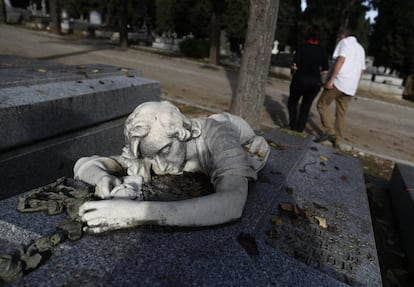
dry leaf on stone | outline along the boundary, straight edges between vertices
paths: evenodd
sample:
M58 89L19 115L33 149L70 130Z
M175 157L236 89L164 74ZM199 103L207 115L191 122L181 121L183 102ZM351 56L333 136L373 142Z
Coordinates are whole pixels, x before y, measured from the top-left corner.
M289 203L287 203L283 202L279 204L280 208L284 211L294 212L295 206L293 204Z
M324 229L328 228L328 226L325 218L317 216L314 216L314 217L318 222L320 227L324 228Z
M391 250L391 254L392 252L393 254L402 258L406 257L405 256L405 253L395 250Z
M271 148L281 150L285 150L286 148L286 146L282 144L278 143L276 143L273 141L268 139L267 141Z
M311 211L307 210L302 210L302 214L304 217L305 218L309 221L311 220L312 216L312 215Z
M302 222L300 219L296 218L290 218L290 221L293 226L299 226L303 223Z
M324 156L325 155L320 155L320 159L324 161L328 161L328 157Z
M267 231L266 230L266 235L270 237L271 238L278 238L280 236L278 230L273 228L271 229Z
M375 185L371 182L367 182L365 183L366 189L371 189L375 187Z
M42 68L40 68L36 70L39 72L44 73L46 72L46 69Z
M265 157L266 153L267 152L259 152L261 151L255 153L256 156L261 158Z
M327 208L326 207L321 205L321 204L314 202L312 203L315 208L318 209L327 211L329 209Z
M395 268L394 267L393 272L399 276L406 275L410 273L406 270L397 268Z
M386 241L388 245L392 246L396 243L392 240L390 239Z
M237 236L237 240L239 243L245 250L250 256L258 256L259 254L258 248L257 245L255 238L251 235L246 233L241 233Z
M94 73L98 73L99 71L99 69L95 69L91 71Z
M348 181L348 180L347 176L344 175L339 178L343 181Z
M399 284L399 283L395 275L392 271L393 270L388 269L386 273L387 278L391 283L396 285L397 287Z
M283 222L281 218L274 217L276 218L272 218L272 222L277 226L279 226L283 225Z

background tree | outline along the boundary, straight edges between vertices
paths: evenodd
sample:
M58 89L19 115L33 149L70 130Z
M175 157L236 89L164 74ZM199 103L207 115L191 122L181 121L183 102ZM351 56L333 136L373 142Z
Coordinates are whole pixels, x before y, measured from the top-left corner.
M122 0L121 3L120 12L118 16L120 20L119 21L119 35L120 45L123 49L128 47L128 0Z
M50 22L50 32L54 34L60 35L61 33L61 15L60 0L49 0L49 4Z
M404 77L410 73L414 73L414 20L413 16L414 8L414 2L401 0L377 0L372 3L378 10L378 15L374 24L369 53L375 57L374 65L388 67L392 69L396 69L401 71L401 76Z
M223 29L225 30L230 43L230 50L235 53L240 55L240 45L244 43L246 37L247 25L249 14L249 1L245 0L227 0L227 8L222 17L222 21Z
M298 27L298 21L301 16L301 0L286 0L280 2L277 24L278 29L277 29L275 34L275 38L279 43L279 50L284 51L287 46L291 47L294 52L300 42L299 37L298 39L299 34Z
M242 61L239 74L237 89L232 101L231 108L231 112L244 118L253 128L260 129L261 115L261 110L263 105L268 74L270 64L271 50L275 32L278 15L279 4L279 0L267 1L269 0L251 0L250 2L248 26Z
M7 23L7 15L6 6L4 0L0 0L0 23Z
M156 0L156 31L158 34L162 34L164 32L171 32L175 31L174 19L173 10L174 0Z
M210 63L215 65L219 64L220 58L220 43L221 25L221 21L222 15L225 10L226 6L226 2L221 0L211 0L211 11L210 34Z
M104 7L101 2L102 1L96 0L60 0L61 2L61 8L65 10L66 10L69 16L75 19L88 19L90 11L92 10L96 10L102 14L104 14Z
M336 43L336 33L339 26L343 25L356 32L359 40L366 49L369 55L375 56L375 65L382 65L401 71L403 75L414 72L414 16L414 1L396 0L307 0L307 7L305 11L300 11L300 0L285 0L280 3L276 35L281 49L288 45L294 51L299 43L303 41L303 34L311 25L316 24L321 28L322 44L330 54ZM210 41L210 61L218 64L219 44L219 31L224 30L230 42L231 51L241 55L241 47L245 43L250 0L126 0L128 4L128 10L127 23L134 29L146 28L149 36L154 29L160 34L164 32L176 32L179 38L193 33L198 41L193 41L188 50L197 50L196 54L202 57L208 57L208 41ZM124 14L120 11L124 0L59 0L69 16L75 18L88 18L89 12L93 9L101 13L105 22L110 29L118 30L121 19L127 18L118 16ZM378 16L375 24L371 27L369 22L365 17L365 13L370 6L378 9ZM14 7L27 7L29 2L36 3L40 6L41 0L11 0ZM55 13L49 8L50 13L59 17L60 13ZM50 0L46 3L54 4L59 2Z

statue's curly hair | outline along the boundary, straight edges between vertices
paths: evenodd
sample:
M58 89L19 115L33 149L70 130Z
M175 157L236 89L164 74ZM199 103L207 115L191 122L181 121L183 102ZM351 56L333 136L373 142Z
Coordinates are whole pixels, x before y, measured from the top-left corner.
M168 137L175 137L180 141L187 141L193 138L197 138L201 133L201 128L197 121L188 118L174 105L167 101L163 101L161 102L146 102L140 105L130 114L125 123L124 132L126 147L130 153L132 152L130 144L133 138L139 140L147 136L150 132L153 124L158 121L165 129Z

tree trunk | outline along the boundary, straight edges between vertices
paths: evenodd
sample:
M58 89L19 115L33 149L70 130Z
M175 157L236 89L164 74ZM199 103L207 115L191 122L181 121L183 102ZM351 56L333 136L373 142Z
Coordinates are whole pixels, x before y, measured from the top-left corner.
M119 21L120 25L119 29L120 41L120 46L123 48L127 48L128 46L128 33L127 29L128 11L128 1L126 0L122 0L121 7L121 12L119 16L120 17Z
M231 107L231 112L243 118L255 129L260 129L261 115L261 110L263 105L269 68L271 56L271 51L275 33L279 6L279 0L251 0L250 2L248 26L244 49L239 75L237 88L236 92L233 96Z
M211 19L210 38L210 64L218 65L220 60L220 16L218 13L214 12L212 15Z
M6 6L4 0L0 0L0 23L2 23L6 24L7 22L7 15Z
M61 34L61 15L60 4L60 0L49 0L49 9L51 21L50 22L50 33L56 34L59 35Z

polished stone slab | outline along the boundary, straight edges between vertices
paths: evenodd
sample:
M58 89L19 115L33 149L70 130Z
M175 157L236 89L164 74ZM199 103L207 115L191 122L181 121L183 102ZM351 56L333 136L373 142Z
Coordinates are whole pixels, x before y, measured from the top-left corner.
M394 210L398 228L400 232L404 250L407 255L409 261L412 274L414 274L414 228L411 220L414 218L414 167L401 164L396 164L390 181L390 191L391 203Z
M97 286L350 286L382 286L368 206L360 164L354 158L337 153L333 150L300 138L276 130L265 136L273 145L268 163L256 182L251 184L248 198L243 217L235 222L210 228L184 229L149 227L140 227L98 235L86 235L78 241L67 241L56 249L52 257L43 265L16 282L11 286L69 286L74 285ZM14 210L19 197L15 197L0 201L0 252L11 252L21 243L28 243L33 238L53 232L55 225L63 216L48 216L42 213L23 214ZM279 207L287 202L306 212L291 215ZM313 216L327 219L328 229L323 229ZM14 230L5 234L2 230ZM279 237L275 236L275 232L279 232Z
M143 102L153 100L159 100L160 90L159 82L138 77L138 71L122 69L115 67L103 65L94 65L76 66L52 64L47 62L18 58L14 63L10 57L0 56L0 77L3 81L0 85L0 129L3 135L0 139L0 152L36 142L45 139L63 134L128 115L138 105Z

